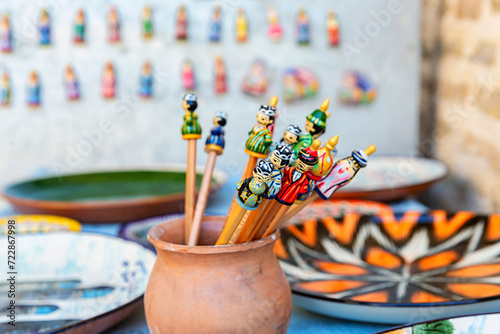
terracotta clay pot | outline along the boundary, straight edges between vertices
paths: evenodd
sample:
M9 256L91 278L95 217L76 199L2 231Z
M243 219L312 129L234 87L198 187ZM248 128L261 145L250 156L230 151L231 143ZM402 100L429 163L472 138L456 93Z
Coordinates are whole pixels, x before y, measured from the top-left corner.
M223 246L202 246L215 244L223 225L224 217L205 217L200 235L200 246L190 247L184 245L183 219L170 221L151 228L148 234L148 238L156 248L158 255L145 295L145 310L148 326L152 334L184 333L286 333L291 314L292 300L289 284L273 252L273 245L277 238L276 233L264 239L248 243Z

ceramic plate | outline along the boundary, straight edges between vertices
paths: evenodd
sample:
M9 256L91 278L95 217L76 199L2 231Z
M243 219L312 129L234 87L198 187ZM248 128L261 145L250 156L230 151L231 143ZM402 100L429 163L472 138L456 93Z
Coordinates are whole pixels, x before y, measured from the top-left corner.
M94 234L82 233L60 232L61 233L16 235L17 256L15 261L16 283L16 327L5 324L9 319L4 316L0 318L0 333L13 333L100 333L122 320L142 304L142 299L155 259L154 253L135 243L112 237ZM0 260L7 270L7 237L1 237L0 242ZM5 280L0 285L0 303L3 309L10 301L7 297L7 291L10 287Z
M491 314L487 314L473 315L453 318L436 320L431 322L414 324L378 333L379 334L459 334L463 333L472 334L500 334L500 313L493 313Z
M130 221L177 212L182 212L184 208L185 174L185 167L179 166L171 166L161 169L108 171L69 175L32 180L14 184L9 186L4 190L3 194L16 210L23 213L52 214L70 217L83 222L97 223ZM211 195L222 186L226 179L226 174L215 169L210 191ZM201 182L202 170L198 170L197 185Z
M44 215L19 215L6 217L0 219L0 235L6 235L8 230L8 221L15 221L16 227L16 232L21 234L30 233L39 233L67 231L81 231L81 224L77 221L69 218L56 216Z
M138 243L156 252L153 245L152 245L147 238L147 235L150 228L161 223L180 218L184 216L183 214L173 214L169 215L147 219L140 221L123 224L119 232L119 236L127 240L133 241Z
M353 180L346 186L334 194L334 198L362 199L382 201L394 200L402 198L414 193L420 192L446 176L447 172L447 168L445 164L436 160L413 157L378 157L374 156L369 159L368 166L359 172Z
M370 214L372 215L387 211L393 211L391 207L385 203L362 200L333 200L325 201L321 200L309 204L286 223L295 224L305 221L310 217L322 218L335 216L336 217L348 213Z
M500 215L480 216L467 212L448 214L442 211L432 211L427 214L408 212L396 216L389 212L375 216L364 216L357 214L347 214L342 218L311 219L299 225L290 225L283 229L275 250L291 284L296 304L310 310L323 314L353 320L380 323L405 323L414 322L416 317L423 321L437 318L434 312L439 311L441 317L496 311L500 311Z

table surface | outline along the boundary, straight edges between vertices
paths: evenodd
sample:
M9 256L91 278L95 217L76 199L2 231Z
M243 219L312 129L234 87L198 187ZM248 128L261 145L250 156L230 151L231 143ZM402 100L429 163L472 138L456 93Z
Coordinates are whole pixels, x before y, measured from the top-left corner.
M364 334L373 333L394 327L390 325L372 324L367 323L355 322L319 315L294 306L288 332L292 334L313 333L317 334L326 333L337 333ZM209 204L206 210L207 214L222 215L226 214L230 203L234 194L234 185L236 180L229 178L228 182L224 185L218 194ZM107 332L113 334L145 334L149 333L145 319L144 312L142 308L126 320ZM82 231L89 232L99 233L116 236L122 224L109 224L103 225L83 224ZM408 209L423 211L426 209L423 205L413 200L409 199L404 201L392 204L393 208L397 211L410 210ZM0 217L17 213L12 210L6 202L0 199Z

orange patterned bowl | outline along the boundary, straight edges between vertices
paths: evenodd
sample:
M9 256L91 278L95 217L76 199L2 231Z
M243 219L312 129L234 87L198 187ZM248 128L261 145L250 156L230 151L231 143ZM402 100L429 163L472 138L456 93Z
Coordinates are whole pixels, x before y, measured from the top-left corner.
M318 313L352 320L382 323L407 323L460 315L496 311L500 311L500 215L480 216L467 212L448 214L443 211L435 211L424 214L413 212L395 215L389 211L374 215L360 215L356 213L349 213L340 218L329 217L304 221L298 225L289 225L281 231L281 239L275 244L275 251L292 287L295 304Z

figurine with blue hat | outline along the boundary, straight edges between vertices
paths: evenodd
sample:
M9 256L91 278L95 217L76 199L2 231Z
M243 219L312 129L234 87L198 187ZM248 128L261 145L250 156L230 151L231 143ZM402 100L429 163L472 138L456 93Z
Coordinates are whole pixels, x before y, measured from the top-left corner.
M218 155L222 154L225 145L224 134L224 127L227 122L227 113L223 111L217 111L213 119L214 126L211 130L211 132L206 141L205 151L208 152L209 150L216 151Z

